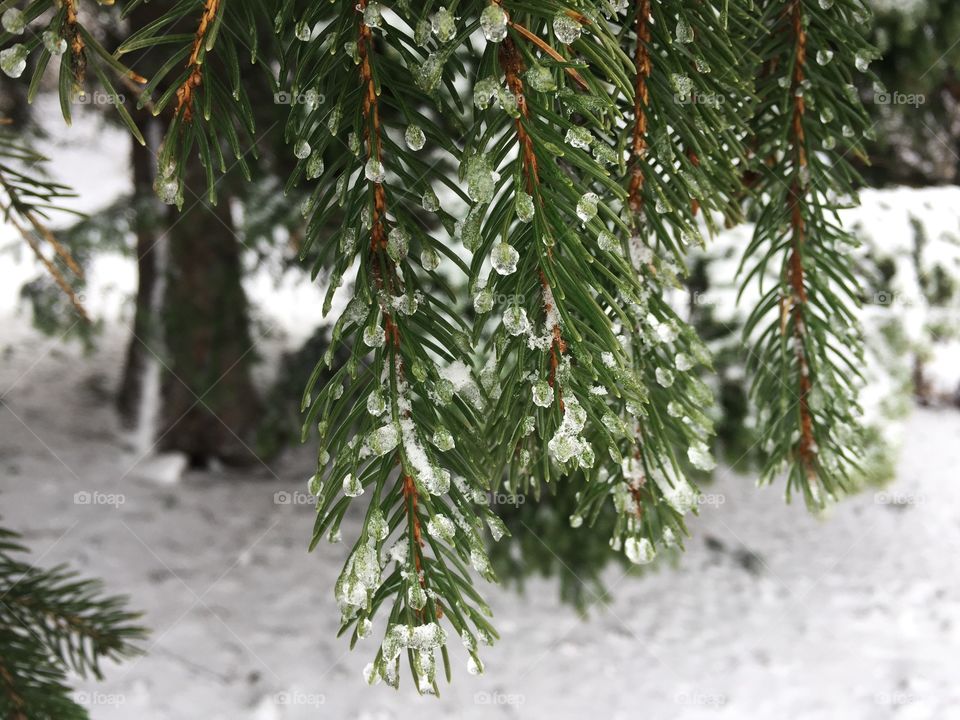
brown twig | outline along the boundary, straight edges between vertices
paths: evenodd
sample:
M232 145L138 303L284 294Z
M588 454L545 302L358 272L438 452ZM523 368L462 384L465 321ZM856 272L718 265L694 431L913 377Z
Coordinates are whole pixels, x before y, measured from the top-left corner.
M651 40L650 22L651 14L651 0L640 0L636 22L636 30L637 44L635 56L636 73L634 106L635 122L632 139L631 152L633 164L629 189L628 203L633 211L639 213L643 206L642 190L645 179L643 168L643 159L649 146L647 142L649 93L648 80L652 71L652 62L648 46Z
M524 87L522 76L524 69L522 58L513 40L507 37L501 44L499 52L500 64L504 71L507 84L512 93L517 97L520 113L514 122L520 149L521 166L526 182L527 190L533 197L538 197L537 188L540 182L538 162L532 140L524 125L524 120L529 117L529 108L525 102ZM559 324L552 328L553 339L551 345L549 384L554 388L557 369L559 365L559 357L566 349L566 343L562 337ZM551 290L545 274L540 272L541 284L546 294ZM554 310L549 303L545 303L545 310L548 315ZM563 400L561 395L558 399L563 410ZM548 250L548 256L552 256L552 250Z
M803 466L809 482L814 482L816 478L816 446L813 429L813 416L808 402L812 386L809 374L810 369L804 344L806 333L804 314L807 298L802 257L802 250L806 240L806 225L802 210L802 202L806 192L798 175L807 164L803 119L805 111L804 96L797 91L802 87L805 77L807 35L803 23L801 0L792 0L789 9L789 20L795 40L795 59L791 87L793 106L790 132L795 164L794 177L789 189L791 236L791 250L788 262L789 281L791 288L790 306L789 310L793 320L794 347L800 374L799 384L800 438L797 449L800 462Z
M85 44L79 30L77 6L77 0L63 0L63 6L65 10L65 33L74 61L73 65L74 79L75 83L78 88L83 86L86 66Z
M175 109L175 115L179 115L182 111L184 120L189 121L192 117L192 103L195 90L201 85L203 80L202 61L200 57L203 48L206 35L210 25L214 21L220 4L220 0L206 0L203 12L194 38L191 52L186 67L190 69L190 73L187 78L177 90L177 103Z

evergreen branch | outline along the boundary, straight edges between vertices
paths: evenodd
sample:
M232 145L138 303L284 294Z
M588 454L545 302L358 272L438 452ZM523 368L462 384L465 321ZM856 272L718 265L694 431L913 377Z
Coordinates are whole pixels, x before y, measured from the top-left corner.
M62 566L47 570L34 567L16 557L25 551L16 533L0 528L0 685L0 713L3 717L60 720L88 717L86 711L71 699L66 673L69 669L83 676L101 677L99 664L103 658L118 660L139 653L137 643L145 637L146 631L136 623L140 615L125 611L126 598L104 595L100 582L82 579Z
M853 241L831 218L844 203L839 196L854 192L843 156L861 149L854 139L846 152L838 153L832 127L836 98L847 95L850 64L863 65L867 48L837 34L860 11L856 0L843 0L826 7L804 0L768 3L766 16L770 31L758 84L755 145L758 154L756 191L770 198L760 210L753 238L741 262L742 292L754 281L761 286L761 300L745 323L744 336L755 341L748 368L752 377L751 396L759 405L767 452L762 478L768 482L785 466L788 471L787 497L799 489L809 507L821 508L827 500L855 488L865 440L856 397L861 380L855 368L863 350L851 309L858 302L849 254L840 249ZM863 120L860 105L845 97L849 109L842 132L845 139L857 136L851 123ZM778 270L773 291L763 292L768 266ZM819 108L820 116L815 123L807 112L812 105Z
M83 273L69 249L59 241L37 215L59 201L74 196L67 187L31 175L29 171L36 165L47 162L46 158L36 154L4 129L0 135L0 213L17 231L63 293L67 297L82 320L89 323L89 317L79 298L72 282L68 280L63 270L43 253L41 242L48 244L53 251L55 260L59 259L63 263L65 271L71 273L78 279L83 280Z

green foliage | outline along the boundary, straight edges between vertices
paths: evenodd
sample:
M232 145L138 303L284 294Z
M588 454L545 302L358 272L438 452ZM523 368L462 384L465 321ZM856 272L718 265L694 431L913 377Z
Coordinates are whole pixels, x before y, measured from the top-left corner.
M469 670L482 670L477 644L497 638L472 576L495 580L484 536L499 540L509 530L491 506L491 496L523 494L531 502L507 520L518 533L555 530L561 517L574 528L569 538L595 532L632 563L645 564L681 545L687 516L699 505L695 479L713 468L712 386L702 377L713 366L704 342L675 310L689 248L747 213L757 220L755 237L742 254L742 288L761 288L745 330L752 407L759 414L766 481L786 470L788 495L799 491L812 507L855 487L862 450L856 391L859 338L854 321L857 287L836 212L853 194L858 180L843 156L861 153L865 114L850 86L854 66L863 71L870 57L861 34L863 6L859 0L785 0L704 2L596 0L421 3L332 2L187 0L122 42L118 53L147 48L170 52L163 69L148 81L139 101L171 116L159 163L158 193L168 202L182 204L185 159L196 152L206 168L209 195L230 151L247 173L243 141L253 136L252 79L238 69L243 48L278 91L273 103L289 104L283 135L296 159L285 189L304 195L302 257L330 283L324 315L342 284L351 296L303 393L304 437L318 427L322 448L309 489L319 497L313 541L340 537L341 522L363 493L363 525L334 590L351 645L367 636L378 613L388 627L366 676L397 686L404 650L419 691L437 693L437 650L449 679L448 629L458 634L471 655ZM743 400L721 385L721 401L746 416ZM276 18L270 45L260 44L265 17ZM533 507L541 492L553 504L544 517ZM595 543L577 556L593 564Z
M102 660L119 661L138 653L136 644L145 637L146 631L136 623L140 615L125 610L126 598L104 595L99 581L85 580L63 566L42 570L20 559L27 552L15 532L0 527L0 715L6 718L30 718L34 720L78 720L88 718L87 710L71 700L68 673L100 678Z
M768 482L786 470L788 478L787 494L800 493L810 507L821 507L828 499L853 490L864 441L859 431L857 392L861 382L862 351L855 311L860 293L849 252L856 240L840 226L836 211L850 204L858 179L845 156L863 153L863 132L869 123L851 84L854 65L864 71L872 56L858 28L865 18L862 4L855 0L839 0L824 8L817 2L777 2L766 2L764 22L770 30L759 50L765 64L757 83L758 104L753 122L758 214L754 236L740 263L744 290L755 280L761 295L745 325L744 336L752 345L747 369L753 380L751 396L758 408L765 461L761 480Z

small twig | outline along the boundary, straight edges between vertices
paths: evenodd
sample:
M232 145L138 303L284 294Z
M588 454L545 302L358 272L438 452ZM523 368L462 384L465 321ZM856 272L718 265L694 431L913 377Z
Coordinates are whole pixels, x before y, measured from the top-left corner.
M206 0L204 8L193 42L192 50L186 67L191 69L189 76L177 90L177 103L174 114L178 116L182 109L184 120L189 121L192 116L192 102L195 89L201 85L203 80L202 63L200 56L209 25L214 21L220 4L220 0Z

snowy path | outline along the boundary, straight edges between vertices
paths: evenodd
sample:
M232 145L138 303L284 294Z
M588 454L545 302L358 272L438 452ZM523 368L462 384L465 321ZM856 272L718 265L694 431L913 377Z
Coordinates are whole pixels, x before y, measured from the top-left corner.
M439 700L416 697L406 676L400 692L364 685L360 671L374 652L361 644L354 653L334 635L338 615L331 590L346 548L323 544L313 556L303 551L313 519L310 505L274 504L277 490L301 491L310 461L306 454L273 471L264 468L244 475L190 474L179 487L149 481L116 430L106 394L119 366L121 344L114 333L91 358L25 329L23 320L4 317L0 372L0 510L6 523L25 532L38 563L70 561L85 572L107 578L111 591L129 593L153 630L147 657L109 670L105 683L81 685L95 720L281 720L305 718L529 718L805 720L946 719L960 717L960 690L955 677L960 648L960 582L955 559L960 551L960 413L917 410L908 424L899 481L880 499L871 493L842 504L824 521L782 504L780 487L757 492L747 478L724 474L710 491L724 494L725 502L691 523L694 536L681 566L640 578L609 574L616 601L584 622L560 604L552 583L532 580L524 598L507 591L488 589L503 641L485 653L486 675L468 676L464 656L454 653L454 682ZM99 493L90 504L74 503L77 492Z

